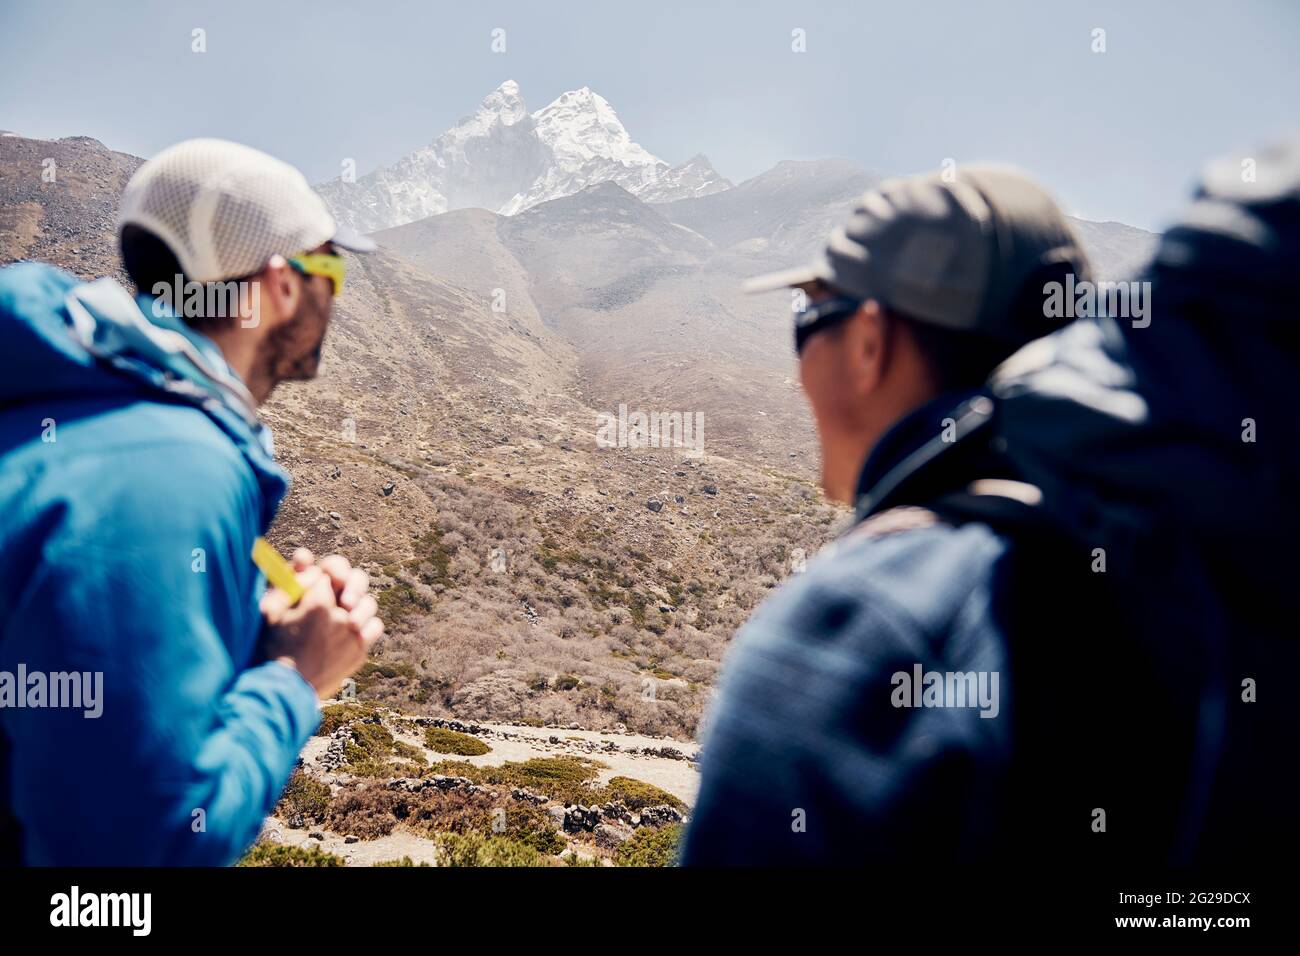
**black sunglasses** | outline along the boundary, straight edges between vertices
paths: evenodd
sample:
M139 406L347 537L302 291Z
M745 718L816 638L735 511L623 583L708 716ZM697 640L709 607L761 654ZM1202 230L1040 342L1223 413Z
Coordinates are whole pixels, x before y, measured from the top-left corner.
M861 307L862 301L848 297L835 297L818 302L795 314L794 332L796 353L800 355L808 339L817 332L847 320Z

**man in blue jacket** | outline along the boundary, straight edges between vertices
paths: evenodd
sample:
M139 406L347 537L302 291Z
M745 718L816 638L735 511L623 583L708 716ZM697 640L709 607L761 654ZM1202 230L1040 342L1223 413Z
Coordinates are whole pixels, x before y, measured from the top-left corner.
M136 171L121 200L122 258L140 293L134 297L108 278L86 284L52 267L27 262L0 270L0 644L0 801L6 857L30 864L223 865L234 861L254 839L318 721L318 698L330 696L360 665L383 627L365 575L336 555L317 563L304 550L293 557L304 596L294 604L283 591L269 590L249 555L287 491L288 475L273 460L271 437L255 412L280 380L313 377L344 264L337 247L368 252L374 243L342 232L298 171L256 150L217 140L192 140L167 149Z
M1034 507L1038 489L1017 479L983 435L993 403L979 390L994 367L1026 343L1059 327L1042 309L1043 286L1054 280L1088 278L1088 265L1066 220L1046 193L1016 173L970 167L950 182L934 175L891 181L866 196L814 265L754 281L754 291L792 286L796 300L795 339L802 385L811 405L822 451L822 483L828 497L856 507L857 525L762 606L733 641L703 738L701 787L682 855L689 865L831 864L971 860L999 845L1011 775L1019 689L1010 672L1014 621L1005 613L1006 581L1013 549L1004 527L971 515Z

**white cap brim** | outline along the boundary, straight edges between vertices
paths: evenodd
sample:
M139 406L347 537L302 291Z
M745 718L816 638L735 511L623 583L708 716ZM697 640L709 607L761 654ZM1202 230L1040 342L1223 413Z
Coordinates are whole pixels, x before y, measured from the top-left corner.
M345 226L338 225L330 242L354 253L367 253L374 252L377 248L376 242L368 237Z

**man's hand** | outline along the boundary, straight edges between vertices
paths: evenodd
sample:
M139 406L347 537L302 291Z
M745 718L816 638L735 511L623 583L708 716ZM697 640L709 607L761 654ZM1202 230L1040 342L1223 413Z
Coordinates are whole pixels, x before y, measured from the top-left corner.
M261 609L268 626L267 656L297 669L316 689L321 698L333 697L345 679L361 667L373 644L383 633L383 622L377 616L377 601L368 592L368 575L360 569L353 569L345 558L332 554L315 565L311 552L299 548L293 555L293 565L305 592L298 604L290 608L288 595L278 589L270 588L262 598Z
M363 570L353 568L343 555L333 554L322 559L317 566L329 577L339 606L350 612L365 606L370 607L369 616L373 617L377 609L377 601L368 593L369 585L368 574ZM295 571L301 573L316 563L310 549L298 548L293 553L291 561Z

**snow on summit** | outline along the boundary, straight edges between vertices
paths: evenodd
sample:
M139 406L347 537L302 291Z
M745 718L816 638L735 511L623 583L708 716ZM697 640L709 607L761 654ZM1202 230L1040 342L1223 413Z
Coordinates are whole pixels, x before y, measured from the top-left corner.
M502 84L482 101L476 113L463 119L445 133L444 137L452 136L462 140L471 136L487 134L493 126L498 124L508 126L515 124L527 116L527 110L516 82L511 80Z
M466 116L432 142L390 166L380 168L350 183L337 178L317 187L339 221L368 232L399 225L457 208L482 207L510 216L540 203L572 194L597 183L613 182L652 203L717 192L732 186L700 155L674 169L632 139L608 101L587 87L563 93L546 106L529 115L518 83L509 79L486 96L473 114Z
M578 90L564 93L549 105L533 114L539 136L554 152L558 162L575 165L596 158L610 159L631 166L667 166L662 161L633 141L608 102L586 86Z

